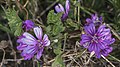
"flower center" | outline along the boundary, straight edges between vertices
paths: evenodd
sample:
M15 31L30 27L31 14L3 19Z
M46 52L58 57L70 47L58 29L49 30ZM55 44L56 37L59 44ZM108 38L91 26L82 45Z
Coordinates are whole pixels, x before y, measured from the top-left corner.
M92 37L92 42L94 42L98 43L99 39L99 37L97 37L96 33L95 35L90 37Z
M41 48L43 47L42 42L43 41L37 40L38 42L38 47Z

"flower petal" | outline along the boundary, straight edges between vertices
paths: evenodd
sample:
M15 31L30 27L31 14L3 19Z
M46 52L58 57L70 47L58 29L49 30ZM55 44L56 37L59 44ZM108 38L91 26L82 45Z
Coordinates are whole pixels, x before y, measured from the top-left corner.
M30 20L25 20L27 21L23 22L23 28L27 29L25 30L27 31L34 27L34 23Z
M55 6L55 9L57 13L61 12L65 12L64 9L64 7L60 4L59 4Z
M115 39L114 38L110 39L112 38L108 39L106 39L103 41L107 43L107 45L113 44L115 41Z
M90 52L94 51L95 53L96 54L100 52L99 44L95 43L93 43L89 45L88 49Z
M30 34L26 32L22 35L26 37L24 38L22 38L21 41L23 44L29 45L33 45L37 44L37 40Z
M17 47L18 50L22 50L26 48L28 46L24 44L21 44L18 46Z
M23 34L24 38L29 39L34 41L35 40L36 40L32 35L26 32Z
M92 21L97 21L98 19L98 15L97 14L93 14L91 15Z
M66 1L65 7L66 11L67 16L70 9L70 4L69 0L66 0Z
M84 27L86 33L93 36L96 32L95 27L96 26L92 23Z
M19 36L17 40L17 43L22 43L22 38L25 38L23 35L21 36Z
M67 15L66 13L62 15L61 20L64 21L68 18L68 13Z
M102 16L100 16L99 20L101 23L102 25L103 20Z
M95 54L96 58L101 58L101 52Z
M104 41L99 41L99 43L98 44L100 49L105 49L108 44L109 43L107 43L103 40Z
M45 48L41 48L38 52L36 58L37 56L37 60L38 58L39 60L42 55L43 49Z
M102 37L110 34L110 29L106 29L105 27L107 27L105 25L101 25L98 29L97 34L98 36Z
M105 28L106 26L105 25L101 25L98 29L97 33L101 33Z
M87 24L92 23L94 22L89 18L86 19Z
M108 46L108 47L101 51L101 54L105 56L109 56L108 55L112 50L113 48Z
M38 48L40 48L36 45L31 45L33 46L29 45L28 46L24 48L22 54L21 52L21 56L23 56L25 60L30 60L34 55L35 54L38 52Z
M40 27L35 27L34 30L34 32L36 36L39 40L42 40L42 34L43 36L42 28Z
M38 51L38 47L35 45L30 46L32 45L28 46L23 50L23 53L32 54L34 54Z
M80 41L80 45L84 45L83 46L87 43L91 41L91 37L86 34L82 34L81 37L82 40Z
M50 40L49 40L47 35L45 34L43 38L43 45L45 46L49 46L50 44Z
M113 38L110 40L110 44L113 44L115 42L115 38Z
M21 53L21 56L24 57L24 60L30 60L34 55L29 54L25 53Z
M103 33L102 31L101 34L103 36L105 36L110 34L110 29L104 29Z

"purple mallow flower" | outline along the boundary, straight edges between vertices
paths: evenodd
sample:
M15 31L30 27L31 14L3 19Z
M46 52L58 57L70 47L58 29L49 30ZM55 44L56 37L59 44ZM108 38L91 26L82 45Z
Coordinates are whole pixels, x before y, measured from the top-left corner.
M23 22L23 26L21 27L25 28L26 32L27 31L33 28L34 27L34 23L30 20L27 20Z
M35 58L40 59L41 55L42 57L42 53L43 51L45 46L49 46L50 44L50 40L49 40L47 35L45 34L43 37L43 33L41 27L34 27L33 30L34 28L34 32L36 36L37 37L35 37L29 33L28 32L24 32L22 36L21 35L17 41L20 45L18 46L17 47L18 50L22 50L21 56L23 56L25 60L30 60L35 54L36 56L37 57Z
M65 9L64 11L64 7L60 4L59 4L55 6L55 10L57 13L62 12L64 13L61 18L62 21L66 20L68 16L68 14L70 10L70 4L69 0L66 0Z
M111 33L109 28L106 28L106 26L101 24L98 26L95 25L95 23L92 23L97 20L91 20L94 18L90 19L91 21L89 24L84 27L85 33L86 34L82 34L81 37L82 41L81 39L80 44L86 48L91 52L94 51L97 58L100 58L102 54L103 55L106 56L112 51L112 47L110 47L110 43L111 44L115 42L115 39L111 37Z

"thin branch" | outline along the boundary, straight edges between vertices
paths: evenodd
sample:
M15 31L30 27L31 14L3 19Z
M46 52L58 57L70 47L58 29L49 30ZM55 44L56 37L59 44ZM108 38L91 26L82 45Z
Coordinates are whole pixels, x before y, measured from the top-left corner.
M5 54L6 54L4 49L1 48L2 51L4 52L3 55L2 61L0 67L2 67L2 66L4 62Z
M53 3L42 12L41 12L40 16L44 15L47 11L55 5L59 0L57 0Z
M75 63L81 67L82 67L75 59L74 57L70 56L70 57Z
M51 60L45 63L49 64L54 61L55 61L55 58Z
M16 60L16 51L12 48L14 48L13 45L11 38L9 34L10 33L7 33L9 41L11 47L9 48L13 51L14 55L14 59Z
M102 55L101 55L103 59L104 59L113 67L115 67L115 65L114 65L106 58Z
M25 8L29 2L29 0L27 0L23 7Z
M28 12L26 8L24 6L26 5L22 6L19 2L19 0L16 0L16 4L20 10L21 12L23 8L24 9L26 13L26 19L28 19ZM19 12L18 10L17 12ZM26 4L26 3L25 2L25 4Z
M13 59L4 59L5 62L8 61L6 62L11 61L21 61L25 59L23 58L19 59L15 59L17 60Z
M90 54L90 56L87 62L83 64L89 64L89 63L91 59L91 58L95 53L93 50Z

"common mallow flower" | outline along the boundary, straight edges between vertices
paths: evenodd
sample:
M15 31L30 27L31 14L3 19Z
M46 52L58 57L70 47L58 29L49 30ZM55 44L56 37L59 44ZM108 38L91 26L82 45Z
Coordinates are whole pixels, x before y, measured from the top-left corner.
M55 10L57 13L62 12L63 12L63 14L61 18L62 21L66 20L68 16L68 14L70 10L70 4L69 0L66 0L65 9L64 11L64 7L60 4L59 4L55 6Z
M105 28L107 27L104 25L100 25L100 27L96 28L98 27L94 27L96 26L92 23L90 23L90 24L84 27L85 33L86 34L82 34L81 37L82 41L81 39L80 44L86 48L91 52L94 51L97 58L100 58L101 55L100 54L107 56L109 52L110 53L112 50L111 48L113 47L110 47L110 44L114 43L115 39L113 38L111 38L111 33L109 28ZM109 51L107 53L103 52L105 51Z
M34 23L30 20L27 20L23 22L23 24L22 28L25 28L26 32L27 31L33 28L34 27Z
M22 35L22 37L21 35L17 41L19 43L19 47L18 45L17 48L18 50L22 50L21 56L24 57L25 60L30 60L35 54L36 56L36 58L39 59L40 59L40 58L42 55L43 49L44 51L45 46L49 46L50 44L50 40L49 40L47 35L45 34L43 37L43 33L41 27L34 27L33 29L36 36L37 37L35 37L29 33L28 32L24 32Z
M107 28L105 24L104 26L101 21L101 24L100 25L96 25L94 22L97 20L93 20L93 17L92 20L90 18L91 22L89 24L84 26L85 33L81 35L81 39L80 44L81 45L88 49L90 52L94 51L97 58L100 58L102 54L103 55L106 56L112 51L112 47L109 45L115 42L115 39L111 37L111 33L109 28Z

